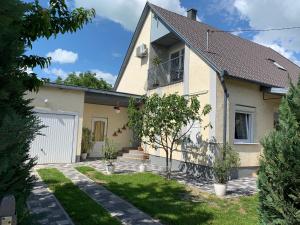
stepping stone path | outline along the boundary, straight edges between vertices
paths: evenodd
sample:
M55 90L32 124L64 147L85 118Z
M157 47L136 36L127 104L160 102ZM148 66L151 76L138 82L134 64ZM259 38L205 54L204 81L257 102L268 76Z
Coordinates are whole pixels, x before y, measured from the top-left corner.
M37 222L42 225L74 225L74 224L68 215L58 201L51 191L47 188L46 184L42 182L40 178L35 174L38 179L35 183L32 192L27 201L27 206L30 212L34 217Z
M84 175L79 172L70 165L63 166L59 166L57 167L60 171L83 191L99 204L105 208L111 215L117 218L125 225L162 225L156 220L155 220L148 215L136 208L132 205L106 189L102 186L96 183Z

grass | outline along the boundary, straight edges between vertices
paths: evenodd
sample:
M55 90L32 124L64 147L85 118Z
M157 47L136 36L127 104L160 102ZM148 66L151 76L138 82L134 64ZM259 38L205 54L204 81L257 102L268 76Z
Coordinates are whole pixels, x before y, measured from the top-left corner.
M253 225L258 223L257 210L257 196L243 197L237 199L225 200L221 199L200 192L196 189L192 190L187 190L185 186L173 180L167 180L160 176L150 173L120 174L116 174L108 176L101 173L90 167L83 166L75 168L80 172L86 175L95 181L101 184L114 193L130 202L138 208L152 216L161 220L163 224L174 225L198 225L202 224L219 225Z
M71 218L76 225L120 225L121 223L114 218L112 218L108 212L93 200L76 186L58 170L53 168L48 168L44 169L39 169L38 172L43 180L53 192L55 196L59 201Z

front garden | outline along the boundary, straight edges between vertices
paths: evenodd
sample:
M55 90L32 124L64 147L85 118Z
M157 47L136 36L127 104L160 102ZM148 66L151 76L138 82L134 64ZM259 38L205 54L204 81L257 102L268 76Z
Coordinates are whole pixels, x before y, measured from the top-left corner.
M126 200L142 211L159 220L164 224L177 225L190 224L188 225L205 224L225 225L238 224L244 225L257 224L258 220L257 209L257 197L255 196L230 199L220 199L198 190L188 188L174 180L168 180L158 175L150 173L137 173L106 175L98 171L91 167L83 166L75 168L96 182L102 185L110 191ZM38 172L54 193L74 222L76 224L118 224L108 213L74 185L61 173L55 169L40 169Z

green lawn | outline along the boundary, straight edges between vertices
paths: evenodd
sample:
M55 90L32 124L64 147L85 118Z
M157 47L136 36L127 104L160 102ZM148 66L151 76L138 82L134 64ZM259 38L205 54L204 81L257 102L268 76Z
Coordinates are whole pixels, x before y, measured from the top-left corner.
M107 211L94 201L76 186L58 170L53 168L45 169L39 169L38 172L43 180L54 193L55 197L57 198L71 218L76 225L120 225L121 223L115 219L111 217Z
M101 173L90 167L76 167L76 169L90 178L106 187L106 188L130 202L138 208L152 216L161 220L164 224L175 225L198 225L202 224L221 225L253 225L258 223L257 212L257 196L243 197L238 199L222 200L195 190L187 190L184 186L173 180L169 181L158 175L150 173L120 174L116 174L108 176Z

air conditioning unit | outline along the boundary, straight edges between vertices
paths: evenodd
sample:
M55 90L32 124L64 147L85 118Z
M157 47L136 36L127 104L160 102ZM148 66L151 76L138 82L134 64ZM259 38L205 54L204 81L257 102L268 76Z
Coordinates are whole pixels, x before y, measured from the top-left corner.
M136 52L136 56L140 58L142 58L146 56L147 56L147 48L145 44L141 44L141 45L137 47Z

